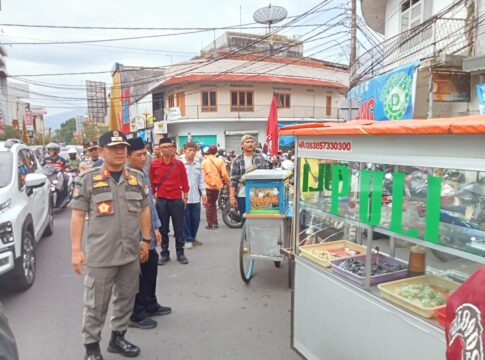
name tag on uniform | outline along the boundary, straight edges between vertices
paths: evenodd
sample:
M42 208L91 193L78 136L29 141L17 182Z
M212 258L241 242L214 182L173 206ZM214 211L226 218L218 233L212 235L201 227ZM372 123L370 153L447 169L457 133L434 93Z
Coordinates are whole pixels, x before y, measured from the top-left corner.
M104 201L97 203L96 204L96 212L98 216L102 216L111 215L113 214L113 210L112 201L110 200L108 201Z
M92 181L94 182L101 181L105 180L104 176L102 175L92 175Z
M105 187L109 187L109 183L106 181L99 181L94 183L93 184L93 189Z

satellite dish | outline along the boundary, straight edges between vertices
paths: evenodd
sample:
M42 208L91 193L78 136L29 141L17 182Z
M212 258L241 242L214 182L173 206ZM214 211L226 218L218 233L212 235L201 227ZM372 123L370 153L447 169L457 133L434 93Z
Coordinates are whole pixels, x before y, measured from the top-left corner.
M260 8L253 14L253 18L255 22L262 24L267 24L270 32L271 30L271 25L278 23L285 19L289 15L286 9L280 6L273 6L270 4L266 7Z

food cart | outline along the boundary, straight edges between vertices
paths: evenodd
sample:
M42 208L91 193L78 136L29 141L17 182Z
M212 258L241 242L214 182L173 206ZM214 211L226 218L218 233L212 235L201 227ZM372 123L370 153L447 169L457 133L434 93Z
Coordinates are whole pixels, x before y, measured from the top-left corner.
M485 115L476 117L390 122L356 121L338 124L308 124L283 128L279 135L296 135L296 178L292 238L295 251L292 302L292 346L303 358L341 360L368 359L419 360L444 359L446 349L445 331L440 323L447 297L472 273L485 263ZM413 249L417 247L422 249L420 258L423 275L411 273L411 258L416 259ZM337 235L328 241L328 227Z
M290 241L290 229L291 221L289 201L289 179L292 174L292 171L273 169L269 170L263 169L257 169L245 175L246 197L246 213L244 214L245 222L241 235L241 239L239 255L240 263L240 273L244 282L249 283L253 274L255 259L274 261L275 267L280 268L281 262L284 258L284 254L281 250L289 247Z

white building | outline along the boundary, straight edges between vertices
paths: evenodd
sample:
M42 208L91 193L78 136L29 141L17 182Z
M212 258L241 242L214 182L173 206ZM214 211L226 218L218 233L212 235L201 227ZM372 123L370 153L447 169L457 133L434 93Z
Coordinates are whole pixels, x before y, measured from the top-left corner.
M339 110L339 106L344 99L348 84L348 66L303 57L303 45L280 35L266 41L262 36L234 33L226 33L217 40L214 45L204 48L198 58L171 66L165 69L162 79L147 92L132 100L130 107L130 118L134 125L136 117L139 122L138 128L143 125L143 114L153 114L156 120L167 120L168 135L176 140L178 146L182 145L190 138L205 145L215 144L228 150L240 148L240 138L244 133L253 133L259 142L264 143L266 124L273 95L277 96L279 121L284 123L326 121L333 121L348 116ZM245 51L234 51L244 45ZM162 135L154 134L155 142ZM248 47L247 43L259 45Z
M484 34L485 8L485 0L361 0L362 10L366 22L374 30L386 36L384 43L361 55L351 67L350 83L352 88L398 67L415 61L419 63L415 77L413 118L458 116L478 113L478 103L476 93L476 84L485 82L485 38Z

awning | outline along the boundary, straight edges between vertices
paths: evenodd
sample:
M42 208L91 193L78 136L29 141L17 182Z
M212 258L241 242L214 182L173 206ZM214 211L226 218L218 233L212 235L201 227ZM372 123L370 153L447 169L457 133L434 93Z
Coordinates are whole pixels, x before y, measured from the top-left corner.
M449 134L485 134L485 115L472 116L448 118L439 118L423 120L381 121L373 121L369 120L359 121L352 121L344 123L320 123L296 125L282 128L278 134L283 135L312 136L318 136L351 135L355 136L362 135L378 136L387 135L426 135Z

